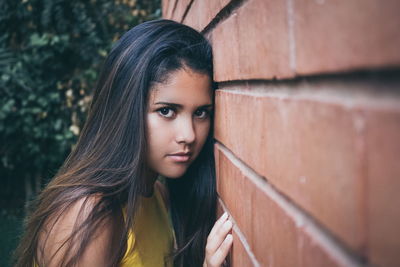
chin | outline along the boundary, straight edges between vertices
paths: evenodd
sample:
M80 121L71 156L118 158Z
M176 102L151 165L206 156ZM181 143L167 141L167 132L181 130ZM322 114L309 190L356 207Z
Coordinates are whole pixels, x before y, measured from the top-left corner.
M167 170L165 172L161 172L161 175L168 178L173 179L177 179L183 176L186 172L187 168L181 168L183 169Z

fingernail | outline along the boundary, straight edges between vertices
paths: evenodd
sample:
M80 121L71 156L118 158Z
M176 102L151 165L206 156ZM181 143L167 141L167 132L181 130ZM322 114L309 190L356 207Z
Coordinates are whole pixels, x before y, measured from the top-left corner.
M223 212L225 213L220 217L222 218L226 218L228 214L227 212Z
M233 238L232 234L228 234L227 237L228 241L233 241Z

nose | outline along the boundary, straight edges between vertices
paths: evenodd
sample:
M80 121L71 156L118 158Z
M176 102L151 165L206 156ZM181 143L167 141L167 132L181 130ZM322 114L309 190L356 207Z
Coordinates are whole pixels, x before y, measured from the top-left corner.
M194 142L196 137L195 129L194 128L194 124L191 118L182 118L182 119L177 128L176 141L178 143L183 143L190 144Z

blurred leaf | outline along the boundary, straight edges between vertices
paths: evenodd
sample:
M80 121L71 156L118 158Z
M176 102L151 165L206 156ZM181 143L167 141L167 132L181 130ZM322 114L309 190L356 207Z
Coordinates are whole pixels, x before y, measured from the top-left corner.
M90 94L98 76L99 68L111 47L115 37L119 37L130 28L143 21L160 17L160 0L150 1L126 1L119 3L115 0L98 0L94 1L80 0L0 0L0 175L6 186L0 188L0 205L23 205L24 179L33 173L43 177L42 181L46 182L54 174L66 157L77 140L77 134L83 125L91 98ZM66 95L67 90L71 90L71 98ZM75 118L72 122L73 113Z
M35 33L31 35L30 40L30 45L35 46L44 46L48 44L48 37L45 35L39 36L39 34L37 33Z

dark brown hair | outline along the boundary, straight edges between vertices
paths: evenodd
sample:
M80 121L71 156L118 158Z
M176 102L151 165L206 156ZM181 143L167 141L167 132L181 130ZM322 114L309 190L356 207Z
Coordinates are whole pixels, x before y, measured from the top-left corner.
M155 20L140 24L124 34L114 46L105 62L95 89L87 120L76 145L58 172L33 203L25 224L25 230L15 254L17 266L32 266L34 261L40 264L38 255L43 252L39 242L39 236L45 224L50 222L54 225L64 211L80 200L95 196L98 200L90 209L90 213L84 221L75 226L70 237L62 246L66 246L68 252L62 258L62 266L74 266L78 262L96 229L108 218L117 216L122 207L126 207L126 222L121 233L116 237L119 241L110 265L117 266L125 253L128 231L132 229L135 211L139 204L139 194L145 190L144 172L146 150L145 117L149 92L153 83L164 82L171 73L184 67L212 76L212 51L208 42L201 34L189 27L169 20ZM189 167L184 176L178 179L166 179L170 194L170 207L178 248L174 253L174 266L202 266L207 235L215 221L215 210L216 200L212 129L198 157Z

